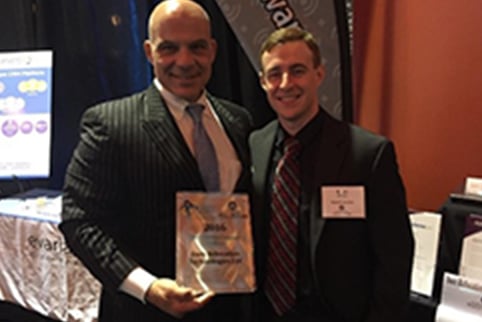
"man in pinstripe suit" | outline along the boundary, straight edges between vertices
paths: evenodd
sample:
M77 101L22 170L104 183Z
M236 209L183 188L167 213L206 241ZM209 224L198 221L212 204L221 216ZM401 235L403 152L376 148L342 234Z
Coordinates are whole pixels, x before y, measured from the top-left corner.
M125 98L104 103L88 109L82 117L80 140L67 170L65 181L61 229L70 248L103 284L100 311L100 321L218 321L242 319L241 303L245 300L242 295L215 296L211 293L198 294L192 289L177 285L175 281L175 195L178 190L206 190L193 151L193 122L184 108L190 103L201 103L204 107L202 119L207 132L215 147L220 180L220 190L224 192L245 191L249 185L247 136L251 128L251 118L245 109L230 102L213 97L204 88L211 74L211 67L215 58L216 42L211 37L210 22L207 14L197 3L186 0L167 0L159 4L151 14L148 27L149 38L144 45L146 56L153 66L155 77L154 83L144 91Z

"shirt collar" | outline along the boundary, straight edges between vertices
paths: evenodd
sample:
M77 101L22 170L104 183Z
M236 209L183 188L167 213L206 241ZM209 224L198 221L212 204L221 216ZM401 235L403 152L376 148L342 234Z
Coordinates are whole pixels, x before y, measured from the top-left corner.
M191 103L186 100L175 95L164 87L156 77L153 82L155 86L159 91L161 95L170 109L175 119L178 120L183 117L185 112L185 108ZM211 108L208 102L205 89L201 95L195 103L201 104L205 106L205 111Z
M294 137L301 143L302 148L308 145L316 138L317 134L321 131L323 123L323 114L320 110ZM275 144L276 148L283 150L283 143L286 137L290 136L280 125L276 135Z

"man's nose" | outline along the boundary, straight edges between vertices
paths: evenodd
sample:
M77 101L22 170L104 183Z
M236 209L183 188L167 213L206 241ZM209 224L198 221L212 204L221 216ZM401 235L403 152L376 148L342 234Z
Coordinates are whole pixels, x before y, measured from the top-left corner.
M281 77L280 88L286 88L290 86L291 84L291 77L289 73L288 72L284 72Z
M178 65L184 66L188 66L193 64L194 60L194 56L191 51L187 48L181 48L178 53L176 61Z

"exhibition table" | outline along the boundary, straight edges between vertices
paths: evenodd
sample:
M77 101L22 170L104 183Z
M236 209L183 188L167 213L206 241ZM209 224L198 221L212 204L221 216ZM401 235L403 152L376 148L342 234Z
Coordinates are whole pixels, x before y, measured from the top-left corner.
M0 200L0 300L18 305L28 310L59 321L80 321L85 322L97 320L98 302L100 291L100 284L67 248L63 236L56 226L60 223L61 196L54 197L50 196L44 190L30 191L29 198L14 197ZM46 191L51 195L56 193L50 191Z
M12 198L0 199L0 302L0 321L19 321L19 319L5 317L7 310L25 318L31 312L31 319L21 318L22 321L48 322L57 321L77 321L88 322L97 320L98 302L101 287L99 283L67 248L63 236L56 226L60 223L61 200L60 192L36 189ZM411 295L408 322L424 322L433 321L440 299L442 272L457 273L466 215L475 213L482 214L482 200L469 200L451 196L439 210L443 217L440 246L435 280L434 295L429 298L415 294Z

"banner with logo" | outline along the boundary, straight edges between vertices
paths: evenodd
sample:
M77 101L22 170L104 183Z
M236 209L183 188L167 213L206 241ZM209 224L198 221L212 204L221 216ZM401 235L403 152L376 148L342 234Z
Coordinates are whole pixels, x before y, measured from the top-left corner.
M349 50L349 40L346 14L336 14L346 12L344 1L314 0L246 0L242 1L216 0L220 8L233 30L255 69L260 70L258 54L260 46L270 33L278 28L296 26L306 29L314 35L320 45L322 54L322 61L326 71L325 79L319 91L320 102L325 109L336 118L341 119L344 114L343 109L351 109L351 84Z
M11 302L38 313L56 320L68 322L88 322L97 321L98 307L101 285L69 250L61 232L57 228L60 218L61 198L52 199L43 198L31 199L0 199L0 300Z

